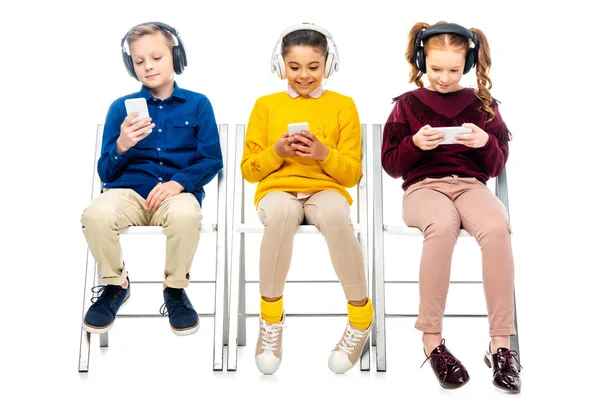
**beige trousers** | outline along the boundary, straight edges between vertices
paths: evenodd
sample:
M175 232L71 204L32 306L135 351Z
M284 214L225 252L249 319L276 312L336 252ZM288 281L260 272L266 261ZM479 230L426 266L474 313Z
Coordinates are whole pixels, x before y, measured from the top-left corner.
M265 228L260 251L260 294L265 297L278 297L282 295L285 282L291 261L294 236L299 225L303 223L315 225L323 235L328 246L331 260L348 301L362 300L368 296L362 252L351 223L349 205L342 195L334 191L325 190L299 200L295 195L285 192L272 192L264 196L258 204L258 215Z
M82 229L93 256L99 267L101 281L106 284L122 284L127 278L122 256L118 230L131 226L163 226L166 237L166 261L164 273L164 282L167 287L182 288L189 286L189 272L199 241L202 215L200 206L196 198L190 193L184 193L168 198L162 202L156 211L148 211L144 205L145 199L131 189L109 189L96 198L84 212L81 219Z

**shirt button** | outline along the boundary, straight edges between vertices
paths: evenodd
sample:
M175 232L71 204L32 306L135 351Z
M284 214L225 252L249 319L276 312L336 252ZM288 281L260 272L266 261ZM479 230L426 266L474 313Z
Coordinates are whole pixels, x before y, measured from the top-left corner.
M160 180L158 181L162 181L162 178L161 177L157 178Z
M157 151L161 151L161 148L157 148Z
M118 159L118 157L116 156L113 158Z
M159 105L159 109L162 109L164 107L160 106Z
M159 165L163 165L163 164L162 160L160 163L159 161Z
M155 98L153 99L155 102L159 100Z
M162 133L162 129L158 129L159 134L161 131Z
M190 123L187 121L185 121L185 124L188 125Z

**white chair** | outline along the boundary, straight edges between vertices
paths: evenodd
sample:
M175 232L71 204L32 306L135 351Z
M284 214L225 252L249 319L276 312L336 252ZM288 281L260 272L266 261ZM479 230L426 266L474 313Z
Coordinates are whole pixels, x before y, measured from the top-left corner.
M213 370L223 370L223 346L227 344L227 335L225 330L227 290L226 263L226 168L219 172L217 179L217 223L210 226L202 226L201 234L216 233L215 280L205 281L191 281L190 284L205 283L214 283L215 296L214 313L199 314L200 317L214 317ZM82 319L89 307L92 294L90 290L98 281L98 273L96 263L88 247L87 254ZM101 153L103 124L98 124L97 129L92 191L92 202L101 192L102 183L97 173L97 163ZM87 372L89 368L90 340L90 333L81 328L79 363L79 372ZM159 226L135 226L120 230L120 236L135 235L142 235L163 236L163 228ZM227 162L228 125L219 125L220 141L224 166ZM128 314L120 313L116 316L120 318L135 317L161 317L161 314ZM108 347L108 332L99 335L100 347ZM161 285L162 281L131 281L133 285L153 283Z
M247 224L244 215L244 206L246 202L244 194L244 188L246 184L242 177L240 168L245 142L245 125L237 125L236 134L235 157L235 163L233 175L233 227L230 226L231 244L231 256L228 261L230 274L229 322L228 326L229 332L227 370L237 370L237 346L246 346L246 318L250 316L256 317L258 314L247 314L246 309L246 283L258 283L258 281L246 281L245 260L245 249L246 235L253 234L262 234L264 230L263 224ZM368 280L369 262L367 241L368 237L367 224L367 167L367 141L365 133L365 125L361 125L362 139L362 157L363 175L357 187L358 195L356 201L358 212L358 221L354 221L354 228L358 236L364 260L366 275ZM370 370L370 340L369 338L361 356L361 370ZM304 313L286 313L286 317L309 316L343 316L348 315L341 313L318 314ZM312 225L300 225L297 234L320 234L317 228ZM286 283L302 284L307 283L330 283L339 281L325 281L287 280Z
M417 317L417 314L393 314L385 312L385 289L388 284L418 284L418 281L391 281L385 280L384 271L384 233L391 235L404 236L423 236L422 232L417 228L402 226L393 226L385 224L383 220L383 190L381 158L382 137L383 129L382 124L373 124L373 184L374 210L372 236L373 246L372 256L373 268L373 301L375 309L375 324L372 336L373 344L376 348L376 365L377 371L386 371L386 347L385 318L390 317ZM496 195L502 202L509 212L506 168L495 181L495 189ZM511 337L511 349L519 351L516 303L515 297L514 323L517 334ZM445 314L444 317L487 317L487 314ZM481 281L451 281L450 284L481 284ZM461 229L459 237L472 237L465 230Z

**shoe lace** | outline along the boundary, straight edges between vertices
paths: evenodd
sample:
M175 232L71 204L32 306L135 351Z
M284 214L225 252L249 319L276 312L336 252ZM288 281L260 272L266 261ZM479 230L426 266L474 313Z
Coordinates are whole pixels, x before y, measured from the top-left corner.
M518 353L514 350L508 350L508 351L498 354L498 356L503 358L504 360L504 365L508 365L513 372L516 373L514 369L513 364L511 361L513 359L516 361L519 366L520 370L521 369L523 368L518 358Z
M172 312L176 307L184 307L190 309L187 298L183 290L175 290L170 292L166 300L161 307L159 311L161 316L166 316L169 312L169 308Z
M273 324L267 322L261 319L261 342L260 346L263 350L268 351L277 351L277 343L283 327L285 327L285 325L281 323L277 323Z
M121 292L121 287L117 285L99 285L91 288L93 296L90 300L92 304L98 305L99 304L106 303L111 305L115 303Z
M343 352L349 355L352 355L358 345L362 340L365 336L366 332L353 327L349 322L342 338L338 344L339 349Z
M440 359L445 369L445 373L448 374L448 367L456 365L460 362L448 352L445 346L445 338L440 342L441 350L439 354L435 354L432 352L424 361L421 366L422 367L427 361L435 357Z

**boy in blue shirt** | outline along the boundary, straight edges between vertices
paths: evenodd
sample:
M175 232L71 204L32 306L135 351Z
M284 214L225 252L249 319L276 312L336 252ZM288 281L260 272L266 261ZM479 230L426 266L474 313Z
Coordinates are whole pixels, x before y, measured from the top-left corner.
M83 328L90 333L104 333L111 328L118 310L130 297L129 281L121 256L118 230L131 226L147 225L162 226L167 239L163 294L171 328L176 335L190 335L199 329L198 316L183 289L189 285L189 272L199 239L202 219L201 206L204 195L203 186L209 183L223 167L218 130L211 104L204 95L179 88L174 79L175 73L180 74L187 64L185 50L177 31L166 24L154 22L134 26L122 40L123 58L128 72L143 84L140 91L117 99L110 105L104 127L101 156L98 163L98 173L104 185L103 192L84 212L81 220L84 234L99 268L101 281L106 284L84 317ZM131 124L138 113L126 114L124 102L127 98L146 98L150 117Z

